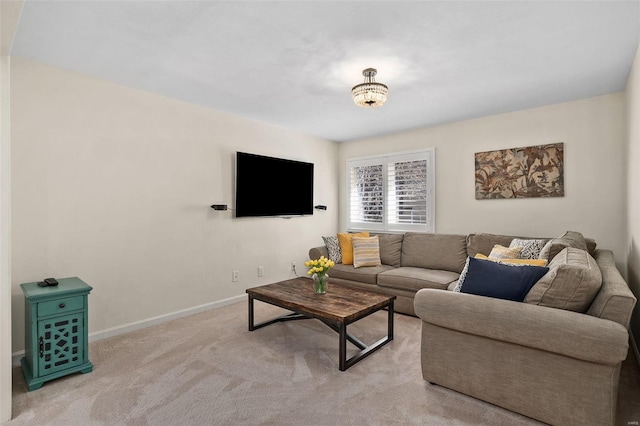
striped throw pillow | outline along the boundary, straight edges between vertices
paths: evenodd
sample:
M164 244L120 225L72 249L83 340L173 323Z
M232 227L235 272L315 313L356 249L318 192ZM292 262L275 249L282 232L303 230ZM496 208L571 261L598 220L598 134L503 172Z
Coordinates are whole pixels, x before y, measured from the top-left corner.
M489 255L489 257L493 258L502 259L507 259L520 258L520 254L523 246L511 247L505 247L501 245L494 245L494 246Z
M357 268L367 266L381 266L380 252L379 247L379 240L378 236L368 237L354 237L352 239L354 260L353 261L354 268Z

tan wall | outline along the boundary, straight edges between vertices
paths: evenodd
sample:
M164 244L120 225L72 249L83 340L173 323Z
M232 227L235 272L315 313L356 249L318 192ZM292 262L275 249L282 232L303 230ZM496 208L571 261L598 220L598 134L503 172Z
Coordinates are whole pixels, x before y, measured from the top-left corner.
M96 288L91 296L90 331L99 331L242 294L247 287L288 276L289 263L296 260L300 274L309 247L321 244L320 236L345 227L346 219L337 220L337 187L345 204L344 175L347 158L430 147L436 147L436 231L456 233L485 232L532 235L558 235L570 228L596 239L600 247L613 249L620 266L627 262L626 211L625 130L625 102L633 97L616 94L352 142L336 144L21 59L12 60L13 213L13 351L23 349L23 307L19 283L51 276L80 276ZM329 205L329 210L306 218L233 220L231 213L215 212L207 207L211 202L232 204L233 180L233 152L240 150L315 162L317 179L315 202ZM474 152L556 142L565 142L565 197L552 199L474 200ZM241 283L230 283L232 269L240 270ZM265 266L265 278L257 278L256 266ZM633 203L630 195L629 218Z
M297 261L299 275L303 273L309 247L322 244L321 236L337 230L337 144L78 74L13 57L11 65L12 114L13 240L12 246L13 352L23 349L23 301L19 284L48 277L79 276L95 288L89 298L90 333L100 331L244 294L246 288L290 277L290 262ZM328 205L328 211L316 211L312 217L234 219L231 212L212 211L208 205L215 203L233 204L235 151L239 150L315 163L315 203ZM240 271L240 282L232 282L232 270ZM264 278L257 277L257 266L264 266ZM265 188L265 191L287 191L287 188Z
M627 191L628 202L627 207L627 222L628 232L626 252L628 282L636 297L640 299L640 166L640 45L639 47L628 80L626 91L627 109L627 143L626 147ZM635 310L630 326L634 336L636 344L640 344L640 317L638 304Z
M559 236L567 230L575 230L595 239L600 247L612 249L621 268L626 260L624 253L626 239L624 217L626 197L623 148L624 144L624 94L618 93L599 97L422 129L342 144L339 151L341 180L341 202L346 205L346 186L344 179L347 158L397 151L412 150L427 147L435 147L436 181L436 232L465 234L475 232L485 232L534 236ZM491 150L546 144L564 141L565 159L565 197L495 200L476 200L474 181L474 153ZM346 210L341 213L341 229L346 226Z

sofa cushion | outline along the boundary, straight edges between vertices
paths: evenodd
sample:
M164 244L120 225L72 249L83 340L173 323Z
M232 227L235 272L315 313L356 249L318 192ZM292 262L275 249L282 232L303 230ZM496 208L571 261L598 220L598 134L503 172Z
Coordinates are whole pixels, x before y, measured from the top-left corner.
M447 289L450 284L458 280L459 274L454 272L442 270L436 270L413 267L400 267L378 274L377 284L382 287L388 287L416 291L423 288Z
M574 231L567 231L560 237L549 240L540 253L539 258L546 259L551 262L555 256L565 248L569 247L576 248L587 251L588 249L585 239L581 233Z
M547 240L543 239L528 239L514 238L511 242L509 246L510 248L517 247L522 247L521 252L519 257L523 259L538 259L540 253L542 249L546 244Z
M346 280L355 281L373 285L377 284L377 274L393 269L393 267L386 265L362 268L354 268L353 265L336 264L333 268L330 269L328 273L331 278L338 278Z
M402 245L404 234L376 234L379 238L380 255L381 263L384 264L399 267L401 263L401 259Z
M401 266L450 271L460 273L464 267L467 256L466 236L462 235L442 234L407 232L404 236L402 247Z
M330 236L326 237L322 237L323 240L328 252L328 258L336 263L342 263L342 258L340 246L337 236Z
M346 265L353 265L353 248L351 240L353 236L364 237L370 237L368 230L363 232L355 233L338 233L337 236L340 245L342 257L342 263Z
M354 268L364 267L381 266L379 243L378 235L371 237L352 237L353 251L353 264Z
M565 248L549 262L549 271L528 293L523 302L544 306L574 311L582 313L586 312L601 287L602 281L602 275L596 262L587 251L571 247Z
M468 266L465 274L463 273L459 281L460 288L460 292L490 297L521 302L535 283L547 273L549 269L545 267L526 265L515 265L474 258L468 258Z

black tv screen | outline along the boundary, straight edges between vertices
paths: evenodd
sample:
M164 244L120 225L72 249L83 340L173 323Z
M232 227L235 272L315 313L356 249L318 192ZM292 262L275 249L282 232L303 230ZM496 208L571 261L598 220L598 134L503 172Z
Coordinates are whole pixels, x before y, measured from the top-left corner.
M314 164L241 152L237 152L236 159L236 180L235 217L280 216L309 215L313 212Z

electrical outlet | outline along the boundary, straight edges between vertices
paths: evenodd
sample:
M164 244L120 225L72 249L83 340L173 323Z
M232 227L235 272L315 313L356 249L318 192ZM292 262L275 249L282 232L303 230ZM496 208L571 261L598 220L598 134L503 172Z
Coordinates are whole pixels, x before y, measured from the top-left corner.
M263 277L264 275L264 267L262 266L260 266L256 269L258 269L258 277Z
M239 280L239 271L235 270L233 271L232 272L232 282L238 282Z

